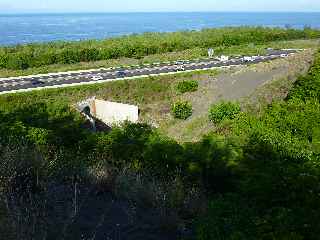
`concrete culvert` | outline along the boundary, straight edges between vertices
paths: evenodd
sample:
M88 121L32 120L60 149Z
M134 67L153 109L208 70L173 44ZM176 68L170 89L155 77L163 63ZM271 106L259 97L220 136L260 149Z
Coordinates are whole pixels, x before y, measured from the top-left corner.
M88 106L84 107L84 108L81 112L85 114L86 115L91 116L91 110L89 106Z
M137 123L139 119L140 112L138 106L119 103L106 101L97 99L94 97L81 102L77 104L78 111L85 115L90 122L93 118L96 122L98 121L102 122L108 126L111 126L123 123L123 122L128 121L133 123Z

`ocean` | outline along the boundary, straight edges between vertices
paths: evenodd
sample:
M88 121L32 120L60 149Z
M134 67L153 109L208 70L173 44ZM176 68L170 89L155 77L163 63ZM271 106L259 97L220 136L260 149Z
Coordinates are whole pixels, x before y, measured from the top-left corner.
M281 27L302 28L306 26L316 28L320 28L320 13L226 13L216 12L182 13L172 13L93 13L61 14L0 14L0 45L11 45L38 42L47 42L60 40L69 41L75 41L87 39L100 39L124 35L147 32L170 32L182 30L197 30L205 28L212 28L230 26L256 26Z

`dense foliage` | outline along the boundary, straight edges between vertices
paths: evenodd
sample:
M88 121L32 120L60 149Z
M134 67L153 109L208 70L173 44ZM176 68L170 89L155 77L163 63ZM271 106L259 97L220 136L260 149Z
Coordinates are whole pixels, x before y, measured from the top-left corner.
M320 119L320 99L318 94L320 90L319 80L320 76L320 57L318 53L314 65L307 76L300 77L285 102L273 103L262 116L258 117L249 115L244 113L235 120L232 127L235 135L241 139L241 150L243 155L239 160L235 172L241 176L237 181L237 187L235 191L212 198L207 215L198 224L198 239L318 239L320 226L316 219L320 219L319 209L320 197L319 193L320 185L320 154L319 141Z
M186 81L179 82L177 85L177 89L180 93L193 92L198 90L198 85L199 85L197 81L193 80L184 80Z
M320 74L319 76L320 68L320 58L318 55L315 60L314 64L311 68L308 75L300 77L300 79L296 82L294 87L290 93L288 97L288 99L292 99L297 98L305 101L309 99L320 99Z
M133 35L99 41L61 42L55 42L39 44L20 45L12 47L4 47L0 48L0 68L15 69L26 69L32 67L36 67L45 66L53 64L68 64L101 60L112 59L122 57L129 57L140 58L147 55L159 53L178 51L199 47L203 48L212 47L231 46L252 43L261 44L273 41L318 38L320 37L320 31L307 28L303 30L274 28L274 29L258 27L243 27L240 28L206 29L199 31L190 31L171 33L147 33L140 35Z
M185 120L191 116L193 111L191 102L185 101L180 101L175 103L174 103L171 110L174 117L178 119L182 119Z
M213 106L209 109L209 119L213 122L218 123L222 121L227 119L231 120L234 119L237 114L240 113L241 109L239 104L234 103L230 102L222 102L218 104Z

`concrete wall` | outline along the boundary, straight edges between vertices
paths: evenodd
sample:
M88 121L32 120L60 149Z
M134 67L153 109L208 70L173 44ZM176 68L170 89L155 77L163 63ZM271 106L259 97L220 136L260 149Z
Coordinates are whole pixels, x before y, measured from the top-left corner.
M118 103L99 100L95 99L95 117L107 124L109 125L121 123L127 120L134 123L138 122L139 116L139 110L137 106Z

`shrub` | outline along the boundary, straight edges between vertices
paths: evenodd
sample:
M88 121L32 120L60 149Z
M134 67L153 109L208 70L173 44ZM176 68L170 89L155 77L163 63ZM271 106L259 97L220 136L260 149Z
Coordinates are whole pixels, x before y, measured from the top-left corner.
M198 82L194 80L189 80L187 81L183 81L178 83L177 87L177 91L181 92L179 93L193 92L198 90Z
M183 119L185 120L191 116L192 114L192 104L190 102L186 101L179 101L181 102L177 102L172 105L172 112L174 117L179 119Z
M238 240L246 240L257 239L256 234L254 230L254 220L253 222L254 211L249 207L247 205L246 201L241 200L240 196L230 194L224 197L219 196L209 202L208 208L205 216L200 219L200 221L196 222L196 239L199 240L213 239Z
M201 141L183 144L185 152L183 156L183 161L186 165L187 172L192 177L202 179L202 184L206 189L210 189L210 193L215 194L226 192L233 189L233 180L234 180L230 163L236 161L243 153L234 147L236 143L214 134L210 134L203 137Z
M220 103L220 104L212 106L209 111L209 119L214 122L217 123L218 123L226 119L234 119L237 114L241 111L240 105L236 103L226 102L225 102Z
M22 53L20 54L15 54L9 55L6 62L7 64L7 68L10 69L26 69L30 67L29 63L30 63L31 58L29 55Z
M320 90L319 92L320 86L320 57L318 54L315 59L314 65L310 68L309 72L306 76L302 76L298 78L299 79L295 82L294 87L290 92L287 99L292 99L296 98L305 101L311 98L311 99L316 98L319 102L320 100Z

